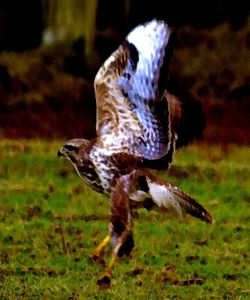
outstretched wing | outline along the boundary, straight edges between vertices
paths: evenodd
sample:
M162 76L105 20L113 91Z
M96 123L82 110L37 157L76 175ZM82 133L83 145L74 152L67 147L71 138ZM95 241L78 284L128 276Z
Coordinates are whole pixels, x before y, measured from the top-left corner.
M118 183L124 181L124 184L129 185L130 189L127 189L131 203L131 207L144 207L148 209L158 209L164 212L171 213L178 216L182 217L188 214L201 220L207 223L213 223L214 221L210 213L197 202L189 196L176 187L158 178L147 172L139 170L136 170L127 175L123 176L119 179Z
M151 177L151 178L147 177L146 179L149 187L149 192L152 198L152 201L156 204L159 209L162 209L177 215L181 217L185 216L187 214L191 215L207 223L213 223L214 221L212 217L209 212L204 209L201 205L189 196L176 187L168 183L163 182Z
M171 146L172 139L171 137L169 109L167 100L162 96L164 87L167 77L169 54L168 49L170 34L171 33L167 25L162 21L153 20L153 21L137 27L129 33L125 41L105 62L98 72L95 79L95 89L97 105L97 122L96 126L98 135L105 148L111 151L123 151L135 154L145 159L158 159L167 154Z

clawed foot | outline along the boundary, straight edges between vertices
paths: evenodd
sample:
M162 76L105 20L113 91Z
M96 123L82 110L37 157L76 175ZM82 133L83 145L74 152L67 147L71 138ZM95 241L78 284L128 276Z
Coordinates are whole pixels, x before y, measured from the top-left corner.
M105 261L103 255L103 253L98 253L100 254L93 253L89 258L90 261L92 262L96 262L102 265L105 265Z
M111 283L111 274L107 271L105 271L101 277L97 280L97 284L102 288L109 288Z
M95 262L97 262L103 265L104 263L105 265L105 262L103 256L104 249L110 240L110 236L108 236L110 235L106 236L98 246L97 246L92 255L90 258L90 261Z

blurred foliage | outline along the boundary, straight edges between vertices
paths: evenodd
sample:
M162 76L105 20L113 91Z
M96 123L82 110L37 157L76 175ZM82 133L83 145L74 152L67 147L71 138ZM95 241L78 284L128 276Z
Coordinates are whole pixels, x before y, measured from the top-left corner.
M247 24L241 30L235 31L231 29L230 25L226 23L209 30L198 30L190 27L179 30L178 44L172 65L173 74L186 83L185 87L189 89L193 94L199 98L218 98L227 99L232 91L239 86L250 85L250 64L249 60L250 54L250 45L249 41L250 27L250 17Z
M0 134L9 137L33 137L37 136L52 137L73 136L84 136L91 137L95 135L95 102L93 84L93 79L98 69L96 55L103 56L99 51L102 47L97 48L93 51L94 69L90 68L84 55L84 39L72 42L68 40L60 41L49 46L44 46L38 49L21 53L7 52L0 52ZM249 60L250 48L250 20L239 30L234 30L226 23L211 29L198 30L190 27L180 28L177 38L177 46L171 64L168 89L175 94L180 94L184 91L201 100L208 119L205 137L208 141L250 143L249 123L250 103L249 99L250 79L250 64ZM114 46L109 38L104 45L106 50ZM107 46L110 41L113 46Z
M81 38L84 40L84 53L82 53L85 57L90 67L95 63L94 53L93 52L94 46L95 30L96 24L97 0L90 1L84 0L71 1L65 0L60 1L58 0L54 0L50 1L45 1L44 6L44 18L45 28L43 32L43 44L49 44L67 40L72 41Z

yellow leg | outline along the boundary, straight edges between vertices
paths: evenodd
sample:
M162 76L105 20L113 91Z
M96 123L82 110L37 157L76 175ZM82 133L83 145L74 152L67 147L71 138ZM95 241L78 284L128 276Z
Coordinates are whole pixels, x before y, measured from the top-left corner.
M109 287L111 282L111 271L115 263L118 253L119 250L122 244L121 241L115 246L115 247L113 251L111 259L108 266L104 271L102 275L98 280L97 283L102 287Z
M110 241L110 237L108 234L96 248L93 253L91 257L92 260L96 261L103 262L102 259L102 253L105 247L109 242Z
M106 272L107 272L111 273L111 269L112 269L116 260L118 253L119 250L122 244L121 241L115 246L115 247L112 254L111 259L108 266L105 271Z
M118 255L119 250L123 243L124 236L128 234L125 231L120 238L118 243L117 244L114 248L112 254L111 259L107 267L104 271L101 277L97 280L98 285L105 287L109 287L111 282L111 271L114 265Z

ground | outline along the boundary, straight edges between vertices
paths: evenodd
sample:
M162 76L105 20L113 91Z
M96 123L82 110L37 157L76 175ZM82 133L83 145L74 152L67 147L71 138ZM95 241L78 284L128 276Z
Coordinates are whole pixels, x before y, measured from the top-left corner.
M135 245L130 258L122 258L114 269L111 287L103 290L96 285L96 281L103 270L103 266L90 262L89 257L97 244L107 234L109 213L108 200L94 192L84 184L67 161L56 157L57 150L64 141L24 140L1 140L0 145L1 158L0 181L0 299L38 299L133 299L250 299L249 280L249 233L250 169L249 165L250 148L231 145L219 145L195 144L177 152L170 173L159 172L158 175L181 188L196 199L209 210L216 220L215 225L208 225L190 217L178 220L152 212L141 211L134 227ZM109 251L104 258L109 257Z

